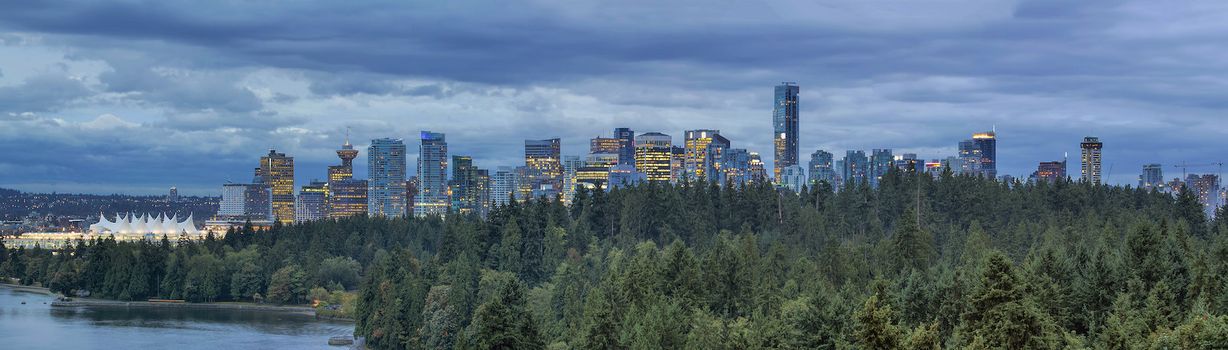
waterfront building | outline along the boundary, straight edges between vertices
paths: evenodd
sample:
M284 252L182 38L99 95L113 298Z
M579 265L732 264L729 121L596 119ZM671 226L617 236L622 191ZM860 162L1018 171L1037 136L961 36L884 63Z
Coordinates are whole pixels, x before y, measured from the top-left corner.
M1142 173L1139 177L1139 188L1147 190L1152 190L1163 191L1166 187L1164 182L1162 166L1159 164L1144 164Z
M310 184L302 186L296 198L295 209L296 210L295 221L299 223L320 220L326 218L328 214L327 196L328 192L328 182L312 181Z
M617 128L614 130L615 138L619 139L619 152L618 150L619 159L618 163L627 165L636 166L635 153L636 155L635 147L636 148L635 136L634 131L629 128Z
M132 213L126 214L117 214L115 222L108 220L105 216L100 214L99 221L90 225L88 233L94 235L113 235L117 237L122 236L135 236L149 240L159 239L164 235L171 237L186 235L196 236L201 233L197 227L191 215L181 221L177 214L169 218L163 213L155 217L147 214L137 217Z
M406 214L405 186L406 176L406 147L402 139L381 138L372 140L368 150L368 215L372 217L382 216L391 217L400 217Z
M261 178L260 182L269 185L272 195L273 217L284 224L294 223L295 213L294 204L295 200L294 187L294 158L270 149L268 154L260 158L260 166L257 170L257 177Z
M799 154L798 142L799 128L799 86L795 83L785 82L780 85L775 86L773 110L773 121L774 131L773 136L775 153L773 173L774 179L779 180L783 168L798 164Z
M328 167L328 180L330 184L335 181L347 180L353 178L353 160L358 156L359 151L355 149L349 140L348 131L345 141L341 148L336 151L337 157L341 160L341 164Z
M448 212L449 199L447 180L448 152L445 134L426 131L420 131L420 137L419 154L417 164L418 191L414 201L414 216L438 215L443 216Z
M722 136L719 130L701 129L686 131L684 139L684 176L690 181L716 181L718 178L717 174L720 169L720 164L724 151L730 147L730 141Z
M842 178L845 186L851 185L856 186L867 181L869 160L866 156L865 152L860 150L848 150L842 161L843 166L842 173Z
M636 145L635 150L635 167L636 171L645 175L647 181L658 181L662 182L671 181L671 167L673 159L673 153L672 138L668 135L656 132L650 132L639 135L635 138Z
M1101 153L1103 144L1099 141L1098 137L1093 137L1089 136L1084 138L1081 144L1081 171L1082 181L1087 181L1098 185L1102 183L1101 172L1102 160Z
M217 217L224 219L263 221L273 221L272 193L268 185L263 183L245 184L227 183L222 186L222 194Z

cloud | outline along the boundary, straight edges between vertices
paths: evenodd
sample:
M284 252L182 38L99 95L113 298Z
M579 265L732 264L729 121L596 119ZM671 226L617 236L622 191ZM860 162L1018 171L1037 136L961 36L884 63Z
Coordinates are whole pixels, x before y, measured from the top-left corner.
M91 94L90 88L80 81L60 75L50 74L45 74L28 78L18 86L0 87L0 113L42 112L59 110L68 104Z

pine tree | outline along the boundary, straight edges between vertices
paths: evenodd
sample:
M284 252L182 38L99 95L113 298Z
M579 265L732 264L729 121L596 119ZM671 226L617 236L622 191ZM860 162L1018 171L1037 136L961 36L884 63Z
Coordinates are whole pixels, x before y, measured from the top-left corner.
M880 302L879 294L875 293L868 298L863 307L854 314L854 338L861 349L874 350L891 350L900 348L902 341L902 336L894 320L894 314L890 306Z
M495 295L476 309L470 329L471 336L469 340L476 349L542 349L545 345L539 333L533 318L526 308L526 301L523 288L519 282L513 281L503 285Z

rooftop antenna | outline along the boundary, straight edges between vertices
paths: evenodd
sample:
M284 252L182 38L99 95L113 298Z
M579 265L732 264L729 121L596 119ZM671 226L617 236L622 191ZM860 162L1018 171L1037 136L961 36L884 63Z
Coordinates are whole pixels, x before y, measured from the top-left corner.
M345 145L350 145L350 133L351 129L350 126L347 126L346 128L345 141Z

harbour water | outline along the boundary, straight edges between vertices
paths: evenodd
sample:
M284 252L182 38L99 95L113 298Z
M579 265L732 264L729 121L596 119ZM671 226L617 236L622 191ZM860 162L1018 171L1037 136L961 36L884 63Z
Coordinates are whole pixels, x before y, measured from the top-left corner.
M352 334L352 323L320 321L308 316L295 314L229 310L134 309L112 308L51 308L52 296L0 287L0 349L172 349L179 350L212 349L344 349L327 345L328 337Z

